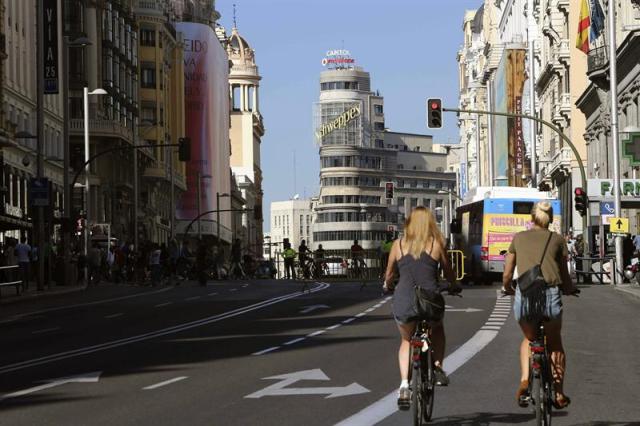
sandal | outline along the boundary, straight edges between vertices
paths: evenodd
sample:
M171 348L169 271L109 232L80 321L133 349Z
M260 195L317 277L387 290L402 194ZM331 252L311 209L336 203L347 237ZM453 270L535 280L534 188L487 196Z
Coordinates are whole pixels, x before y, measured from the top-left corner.
M553 403L554 408L558 409L559 410L563 409L569 406L571 402L571 400L568 396L559 394L560 395L556 395L556 399Z
M521 381L516 394L516 400L519 406L523 408L529 406L529 393L528 395L529 381L527 380Z

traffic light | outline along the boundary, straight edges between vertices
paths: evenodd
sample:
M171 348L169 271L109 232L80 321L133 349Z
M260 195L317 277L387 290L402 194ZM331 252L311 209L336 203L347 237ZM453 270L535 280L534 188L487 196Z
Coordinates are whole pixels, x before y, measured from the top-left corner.
M393 199L394 193L394 186L393 182L386 182L385 187L385 195L387 200Z
M575 209L582 215L580 216L585 216L586 214L588 201L586 193L583 188L577 187L574 191L575 196L574 201L575 205Z
M179 160L185 162L190 161L191 157L191 142L190 138L185 137L183 138L179 138L179 147L178 152Z
M440 98L431 98L427 100L427 127L430 129L438 129L442 128L442 102Z

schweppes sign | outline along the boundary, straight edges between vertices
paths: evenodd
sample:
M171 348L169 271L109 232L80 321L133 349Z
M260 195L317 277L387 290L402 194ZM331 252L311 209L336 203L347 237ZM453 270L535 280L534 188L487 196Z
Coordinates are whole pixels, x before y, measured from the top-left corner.
M345 128L348 123L361 115L361 105L355 105L348 110L344 112L336 118L330 122L322 125L320 129L316 131L316 136L318 139L322 139L336 129Z

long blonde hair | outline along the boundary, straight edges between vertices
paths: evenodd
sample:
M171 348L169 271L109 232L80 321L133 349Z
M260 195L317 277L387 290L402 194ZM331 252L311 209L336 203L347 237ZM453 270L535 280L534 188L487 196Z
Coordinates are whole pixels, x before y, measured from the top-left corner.
M406 253L411 254L416 260L420 257L422 253L429 249L432 241L439 243L444 245L444 239L436 223L435 217L430 209L421 206L413 209L410 215L405 222L404 230L405 234L404 239Z

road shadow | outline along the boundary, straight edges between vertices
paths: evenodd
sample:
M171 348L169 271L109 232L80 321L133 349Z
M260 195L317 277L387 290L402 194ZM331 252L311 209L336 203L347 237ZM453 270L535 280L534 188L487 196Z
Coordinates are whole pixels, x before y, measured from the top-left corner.
M450 416L445 418L433 419L429 424L433 425L448 426L462 426L466 425L481 426L487 426L497 424L508 424L510 425L531 423L535 418L534 414L529 411L521 413L494 413L482 412L474 413L458 416ZM567 412L554 412L553 416L554 418L567 416Z

